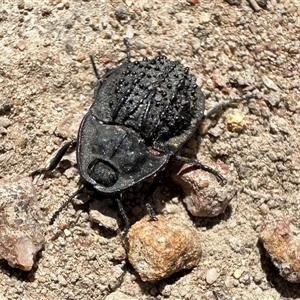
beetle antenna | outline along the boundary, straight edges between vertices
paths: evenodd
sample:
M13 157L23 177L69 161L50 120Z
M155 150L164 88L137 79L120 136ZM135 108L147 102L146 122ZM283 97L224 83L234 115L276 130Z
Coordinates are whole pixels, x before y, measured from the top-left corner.
M207 112L205 116L203 117L206 119L210 117L220 111L230 106L231 104L249 100L255 98L255 96L251 94L250 95L246 95L242 98L238 98L232 99L226 102L221 103L217 105Z
M91 65L92 63L93 70L97 79L99 80L100 78L100 74L99 76L98 70L94 61L94 59L92 55L90 55Z
M84 187L83 185L82 185L66 200L55 212L52 216L49 222L49 225L53 225L54 221L56 220L59 215L77 195L83 191Z
M130 62L130 45L129 40L126 36L123 40L124 44L126 48L127 61Z

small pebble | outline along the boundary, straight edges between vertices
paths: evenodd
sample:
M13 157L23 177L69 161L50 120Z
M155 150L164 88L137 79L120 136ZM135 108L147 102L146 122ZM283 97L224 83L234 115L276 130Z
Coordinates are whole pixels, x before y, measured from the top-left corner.
M279 89L278 87L272 79L265 75L263 77L262 75L262 80L265 86L270 89L276 91L280 90Z
M236 269L233 274L234 278L239 279L243 273L243 270L239 269Z
M64 7L64 3L58 3L56 6L57 9L62 10Z
M263 215L267 215L269 212L269 208L267 204L265 203L264 203L258 208L260 209L260 213Z
M119 5L115 10L115 15L117 19L122 20L126 20L128 15L128 13L126 9L123 5Z
M78 62L82 62L86 59L86 55L83 53L79 53L76 58L76 59Z
M148 2L144 3L142 7L144 9L142 10L149 11L151 10L153 6L151 2Z
M236 111L233 113L227 113L225 116L227 124L227 127L229 131L239 133L243 131L246 126L245 116L242 112Z
M22 40L17 43L17 47L20 51L24 51L26 49L26 45L25 41Z
M132 39L134 36L134 30L132 26L131 25L127 25L126 29L126 33L125 36L130 39Z
M6 128L9 127L12 123L12 121L7 117L0 116L0 127Z
M197 37L192 37L191 40L191 44L194 51L194 52L198 52L196 51L200 48L201 44L200 39L196 38Z
M109 204L110 200L108 199L105 201L101 201L95 200L90 202L90 207L89 216L91 221L110 230L115 231L117 231L119 227L118 226L118 216L116 212L109 208Z
M216 268L212 268L208 270L206 274L206 281L208 284L212 284L217 280L220 275L220 274Z
M63 275L59 274L57 277L58 282L63 286L67 286L68 284L68 282L66 280Z
M66 229L64 231L65 236L68 237L72 234L71 233L70 230Z

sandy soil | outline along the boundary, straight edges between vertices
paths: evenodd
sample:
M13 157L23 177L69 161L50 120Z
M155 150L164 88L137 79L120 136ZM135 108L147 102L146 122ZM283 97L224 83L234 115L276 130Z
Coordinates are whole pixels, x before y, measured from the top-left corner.
M267 8L256 12L244 1L236 7L220 0L204 0L193 6L186 0L146 1L92 1L43 1L33 0L17 1L1 0L0 13L0 176L19 175L27 176L32 171L44 165L64 142L75 136L82 117L92 102L93 88L96 81L89 59L91 53L94 57L100 73L119 64L125 56L123 37L128 36L132 42L132 58L151 57L160 52L172 59L180 59L196 76L207 98L207 109L222 101L241 96L245 87L258 95L260 99L237 105L236 109L245 115L246 127L240 134L226 130L224 115L217 119L213 128L201 139L197 132L182 152L196 155L200 161L208 164L219 159L230 167L237 195L223 216L211 219L193 218L186 211L179 188L168 178L156 195L154 206L164 214L174 214L174 218L196 228L203 241L203 257L198 267L190 271L181 272L157 283L143 283L124 258L124 251L118 235L90 223L85 206L70 207L62 213L53 227L47 225L50 216L78 186L79 179L74 158L71 154L52 175L44 179L40 178L35 182L39 203L38 209L43 217L47 242L34 270L28 274L9 268L5 262L1 263L0 282L2 299L214 299L213 290L220 300L233 299L300 299L300 285L288 283L280 277L258 242L258 225L269 215L285 216L295 227L300 227L299 215L300 121L299 112L300 82L300 6L298 0L269 1ZM137 199L127 206L134 212L131 222L146 212ZM206 282L209 274L215 274L211 284Z

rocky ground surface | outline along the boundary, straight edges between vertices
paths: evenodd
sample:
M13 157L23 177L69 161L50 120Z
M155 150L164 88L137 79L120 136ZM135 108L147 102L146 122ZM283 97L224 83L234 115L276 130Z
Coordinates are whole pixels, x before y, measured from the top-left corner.
M182 154L198 158L201 162L213 165L217 160L228 166L231 178L230 185L222 188L231 192L235 188L236 193L225 213L213 218L192 217L187 211L183 202L184 194L171 178L172 162L152 203L156 211L196 230L202 241L202 257L197 267L177 273L156 283L143 282L128 262L119 234L90 222L86 205L70 205L61 214L53 226L48 225L51 214L78 188L79 178L73 154L68 155L59 168L46 178L37 178L34 183L38 200L35 209L41 216L40 224L45 232L45 246L32 270L27 272L9 267L6 261L1 261L0 284L0 299L211 299L227 300L232 299L255 300L300 299L300 285L290 283L281 277L259 241L259 229L263 220L271 217L286 218L295 228L299 228L300 187L300 118L299 114L300 80L300 8L298 0L266 1L266 8L254 9L248 1L203 0L199 1L173 0L160 1L54 0L43 1L33 0L15 1L1 0L0 12L0 177L28 176L30 172L46 164L60 146L75 136L82 117L92 103L93 89L96 81L88 55L93 55L100 73L119 64L126 57L123 36L128 36L132 45L131 58L152 57L161 52L171 59L180 59L195 75L207 99L207 109L223 101L241 96L250 91L258 98L236 105L211 121L210 127L203 136L199 130L182 150ZM138 194L129 190L125 207L132 224L147 214ZM227 123L226 113L236 112L243 117L242 130L233 130Z

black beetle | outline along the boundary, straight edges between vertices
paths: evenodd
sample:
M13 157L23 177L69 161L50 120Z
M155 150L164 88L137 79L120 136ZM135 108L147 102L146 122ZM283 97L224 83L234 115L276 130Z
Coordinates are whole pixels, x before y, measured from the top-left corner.
M221 184L225 183L225 179L217 172L211 168L196 161L175 154L195 131L199 124L204 119L205 97L196 83L196 78L189 73L189 68L185 67L178 61L172 61L161 55L151 60L145 59L141 61L130 61L128 40L124 39L127 50L127 60L117 67L107 72L101 79L91 56L92 65L98 81L94 95L94 102L83 119L79 128L77 140L69 142L62 147L51 161L48 167L34 171L32 176L54 170L67 150L73 145L77 145L77 162L79 171L83 184L53 216L50 223L54 221L58 214L78 193L85 191L96 194L113 196L117 201L122 215L126 224L126 233L129 227L129 223L120 201L121 193L130 187L150 177L155 176L165 167L171 156L197 167L214 174ZM151 218L155 220L155 215L147 201L149 196L157 186L158 180L154 180L145 196L146 206ZM233 100L212 110L209 115L237 100Z

